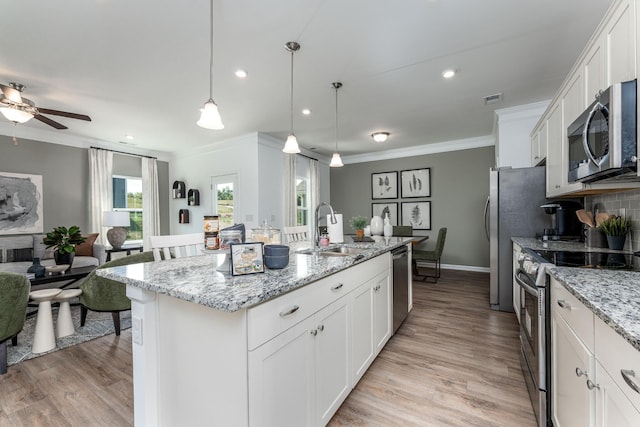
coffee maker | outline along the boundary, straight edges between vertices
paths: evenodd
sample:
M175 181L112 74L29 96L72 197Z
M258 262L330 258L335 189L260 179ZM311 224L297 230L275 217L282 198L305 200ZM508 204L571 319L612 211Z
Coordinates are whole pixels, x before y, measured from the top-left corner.
M576 213L577 210L583 209L583 206L578 202L561 200L548 203L541 206L546 213L550 215L550 228L546 228L542 237L543 240L582 240L582 225L578 219Z

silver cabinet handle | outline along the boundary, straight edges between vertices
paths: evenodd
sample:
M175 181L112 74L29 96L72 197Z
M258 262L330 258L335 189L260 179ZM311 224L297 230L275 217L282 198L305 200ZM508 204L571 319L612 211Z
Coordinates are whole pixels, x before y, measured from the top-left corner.
M318 330L322 332L323 330L324 332L324 325L319 325L317 328Z
M600 389L599 385L598 384L594 384L589 378L586 383L588 389L591 390L596 389Z
M332 291L337 291L339 290L344 286L343 283L339 283L339 284L331 288Z
M587 376L587 373L582 371L579 367L576 367L575 370L576 376L579 377L583 376Z
M560 307L566 309L571 310L571 306L564 300L558 300L557 303Z
M380 290L381 286L379 283L378 285L374 287L374 291L376 291L376 292Z
M298 305L294 305L294 306L290 308L287 310L280 312L279 315L281 317L286 317L294 313L300 308Z
M316 336L318 332L317 329L314 329L310 331L310 334L314 336Z
M635 377L636 379L635 373L633 370L629 370L621 369L621 374L626 383L636 392L640 394L640 387L636 382Z

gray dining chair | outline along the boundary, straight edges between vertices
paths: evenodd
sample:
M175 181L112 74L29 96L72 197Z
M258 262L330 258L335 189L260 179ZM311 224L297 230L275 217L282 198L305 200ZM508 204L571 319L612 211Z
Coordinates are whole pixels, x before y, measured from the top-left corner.
M412 260L414 275L423 281L430 281L436 284L441 275L441 258L445 242L447 232L447 228L444 227L439 230L437 239L434 250L422 250L414 249L412 255ZM435 271L435 275L419 275L418 266L419 263L423 265L427 264L428 266L430 263Z

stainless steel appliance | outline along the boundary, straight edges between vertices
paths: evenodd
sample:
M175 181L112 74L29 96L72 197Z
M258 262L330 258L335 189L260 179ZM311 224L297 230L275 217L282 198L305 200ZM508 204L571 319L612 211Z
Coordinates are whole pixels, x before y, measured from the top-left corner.
M395 333L406 318L408 314L409 282L409 276L408 272L409 267L408 252L407 246L402 246L392 251L393 263L393 332Z
M490 243L490 300L491 308L496 310L513 312L513 284L512 237L534 237L549 225L549 216L539 207L546 203L545 167L534 167L517 169L506 168L494 169L490 170L490 190L485 209L485 230Z
M613 179L617 180L632 179L637 179L637 169L638 155L637 151L636 80L615 84L597 95L595 100L567 129L569 149L568 181L590 182Z
M548 203L541 206L551 219L551 228L545 229L542 238L544 240L582 240L583 234L583 226L576 215L576 211L584 208L579 202L562 200Z

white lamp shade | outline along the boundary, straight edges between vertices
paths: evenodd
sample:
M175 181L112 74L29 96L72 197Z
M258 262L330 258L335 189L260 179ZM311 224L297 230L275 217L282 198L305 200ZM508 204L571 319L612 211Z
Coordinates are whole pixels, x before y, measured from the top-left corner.
M201 115L200 119L197 123L198 126L209 129L216 130L221 130L225 128L221 120L218 108L214 101L210 99L204 104L204 108L199 111L201 111Z
M296 136L292 133L288 136L288 137L285 143L285 145L282 151L286 153L293 154L300 153L300 150L298 145Z
M129 212L125 211L103 211L103 226L112 227L130 227L130 217Z
M13 122L20 123L24 123L30 120L34 116L28 112L16 108L2 107L0 110L4 117Z
M334 153L333 155L329 166L332 167L343 167L344 165L342 161L339 153Z

